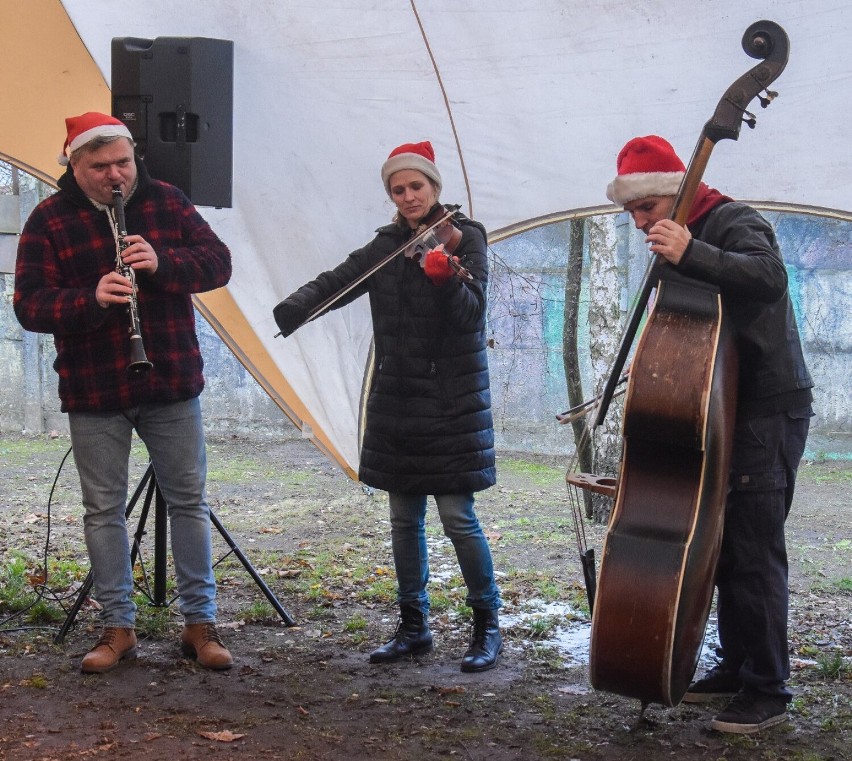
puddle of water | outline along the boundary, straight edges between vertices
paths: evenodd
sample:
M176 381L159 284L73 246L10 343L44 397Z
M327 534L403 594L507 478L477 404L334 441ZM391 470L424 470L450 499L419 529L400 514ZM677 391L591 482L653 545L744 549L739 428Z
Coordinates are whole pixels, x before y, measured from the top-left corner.
M548 602L537 598L526 601L517 613L508 613L501 611L500 620L502 629L515 629L520 636L514 636L526 644L535 643L557 649L567 665L587 665L589 661L591 622L582 611L566 603ZM718 642L718 632L715 613L710 614L696 671L699 675L716 664L715 648ZM459 570L456 562L447 562L430 569L430 584L445 585ZM449 545L447 537L427 537L427 544L431 552ZM552 622L546 638L535 637L533 633L537 624L546 629L548 622ZM556 626L551 625L555 620ZM526 637L523 632L529 633Z
M542 600L534 599L526 602L519 613L501 615L501 624L507 628L515 628L522 631L532 629L537 622L558 620L564 621L551 630L546 638L539 639L527 638L528 642L534 642L556 648L568 665L586 665L589 661L591 623L582 612L565 603L546 602ZM715 650L718 640L718 632L715 614L709 619L702 649L700 654L697 672L701 673L716 663Z

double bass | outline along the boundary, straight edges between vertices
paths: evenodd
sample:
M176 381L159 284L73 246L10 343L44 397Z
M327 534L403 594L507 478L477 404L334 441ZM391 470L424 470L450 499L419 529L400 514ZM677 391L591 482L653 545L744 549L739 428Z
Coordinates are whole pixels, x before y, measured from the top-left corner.
M622 458L613 494L614 502L603 547L592 615L589 677L594 688L638 699L644 704L677 705L685 694L697 666L713 596L715 571L720 550L736 407L738 357L718 288L679 276L675 269L656 256L647 273L596 411L595 426L603 421L652 291L656 289L653 307L642 330L630 368L622 429ZM762 61L732 84L705 125L676 196L671 219L684 225L714 145L721 139L737 139L743 121L753 128L754 117L746 108L756 96L765 108L776 95L767 88L786 67L790 40L778 23L760 20L747 28L741 44L747 54Z

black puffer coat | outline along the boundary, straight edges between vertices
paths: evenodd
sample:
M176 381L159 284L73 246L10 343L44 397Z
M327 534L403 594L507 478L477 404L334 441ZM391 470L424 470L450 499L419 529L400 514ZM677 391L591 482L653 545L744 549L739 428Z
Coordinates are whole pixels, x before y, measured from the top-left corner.
M493 427L485 337L487 263L485 230L480 224L457 214L455 219L463 234L454 253L475 278L472 283L453 277L445 286L434 286L418 262L401 254L333 306L338 308L365 293L369 294L375 345L375 366L367 404L365 431L360 454L359 479L366 484L387 491L414 494L447 494L479 491L493 485L496 479ZM380 228L371 243L349 255L343 263L297 290L274 309L275 319L285 336L304 320L309 311L350 283L413 236L412 230L394 224Z

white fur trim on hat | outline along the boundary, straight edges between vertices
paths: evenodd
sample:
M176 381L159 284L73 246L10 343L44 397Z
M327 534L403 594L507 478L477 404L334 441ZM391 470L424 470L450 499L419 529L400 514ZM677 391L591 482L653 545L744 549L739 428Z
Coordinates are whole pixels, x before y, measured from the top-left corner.
M404 169L410 169L419 171L436 183L439 194L443 183L437 166L426 158L416 153L400 153L387 159L382 166L381 175L386 191L390 196L390 179L393 174Z
M685 172L634 172L636 173L618 175L607 187L606 194L608 199L621 206L638 199L651 196L663 196L676 195L680 187Z
M69 155L79 148L97 137L126 137L133 143L133 139L129 129L123 124L104 124L93 127L78 134L68 143L58 158L58 164L65 166L69 164ZM68 155L65 154L64 150L68 150Z

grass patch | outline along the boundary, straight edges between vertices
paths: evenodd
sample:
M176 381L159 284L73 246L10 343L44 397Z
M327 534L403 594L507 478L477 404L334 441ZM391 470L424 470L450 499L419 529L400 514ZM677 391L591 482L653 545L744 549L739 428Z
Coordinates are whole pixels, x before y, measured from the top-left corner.
M77 592L70 591L73 584L83 579L88 571L88 567L81 566L76 560L57 558L50 559L46 576L39 563L32 561L22 553L14 551L9 553L0 568L0 614L20 614L19 620L26 625L49 625L62 621L66 615L59 602L74 596Z
M844 658L840 652L832 652L830 653L822 653L817 656L816 661L816 670L820 677L827 680L837 680L845 670Z
M28 603L24 603L24 598L29 596L33 589L32 585L29 580L28 565L23 555L15 554L0 567L0 611L19 611Z
M272 605L265 601L257 601L241 609L238 613L236 617L246 623L267 623L275 621L278 617L277 613L272 606Z
M353 634L365 631L368 625L366 618L359 614L356 614L344 622L343 629L345 632Z
M172 632L175 624L170 605L156 606L152 605L147 597L142 594L134 594L133 599L137 606L137 611L135 628L137 635L140 639L146 638L161 639Z
M63 454L70 446L70 439L66 437L53 439L47 436L38 437L3 438L0 442L0 458L8 465L22 465L37 456Z
M827 461L825 462L816 462L800 466L798 473L798 477L810 483L817 484L842 485L852 483L852 467L848 466L840 466L836 463Z
M536 485L550 487L555 483L564 484L565 468L546 464L511 458L501 458L498 464L498 468L503 474L522 477Z
M562 622L562 617L555 615L540 615L528 619L523 622L507 628L512 634L523 639L536 640L541 640L549 638L556 630Z

